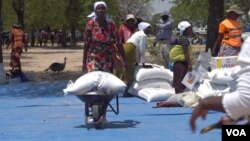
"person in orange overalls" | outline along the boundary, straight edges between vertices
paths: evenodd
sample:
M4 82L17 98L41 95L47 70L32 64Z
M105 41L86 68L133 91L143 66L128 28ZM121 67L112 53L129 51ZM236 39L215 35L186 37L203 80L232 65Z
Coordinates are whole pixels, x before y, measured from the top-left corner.
M11 49L10 64L11 70L12 72L17 71L22 72L21 67L21 63L20 59L22 52L23 47L25 47L25 51L27 52L27 47L25 43L25 33L21 25L19 24L14 24L12 29L11 32Z
M225 11L228 12L228 17L220 23L219 28L219 34L213 48L212 53L213 56L221 56L219 57L228 56L238 56L239 53L241 49L242 41L241 35L243 30L240 22L237 20L240 15L243 14L243 10L242 12L237 5L231 5L228 10Z

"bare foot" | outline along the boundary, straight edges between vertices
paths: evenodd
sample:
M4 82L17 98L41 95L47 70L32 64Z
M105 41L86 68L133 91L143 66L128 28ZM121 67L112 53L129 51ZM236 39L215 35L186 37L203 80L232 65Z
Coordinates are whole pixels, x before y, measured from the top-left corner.
M177 103L178 102L173 102L161 101L162 102L158 102L154 108L168 107L180 107L182 106Z

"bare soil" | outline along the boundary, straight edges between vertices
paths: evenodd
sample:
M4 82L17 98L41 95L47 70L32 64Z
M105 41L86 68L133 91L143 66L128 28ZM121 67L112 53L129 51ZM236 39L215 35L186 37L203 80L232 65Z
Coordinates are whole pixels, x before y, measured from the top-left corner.
M24 52L21 57L22 69L25 74L30 81L38 82L41 81L64 81L75 80L82 75L83 75L82 68L83 47L83 43L78 43L78 45L73 47L72 46L66 47L49 46L37 47L29 47L27 53ZM154 51L149 49L146 53L146 58L147 62L162 65L162 61L157 49L153 47ZM66 65L65 69L61 72L57 73L50 71L43 71L47 68L54 62L64 63L64 57L67 57ZM4 46L2 49L3 53L3 60L6 72L10 69L9 65L10 59L10 55L11 49L6 50ZM196 59L199 53L204 51L205 47L204 45L200 46L194 46L193 51L193 57Z
M41 81L60 81L75 80L83 74L82 71L82 65L83 49L81 45L77 45L79 46L69 47L63 47L65 48L55 46L55 47L50 46L36 47L28 47L28 52L26 53L24 52L21 56L22 70L30 81L38 82ZM47 68L54 62L64 63L64 57L67 57L65 69L59 73L55 73L51 71L43 71ZM3 49L3 60L5 69L7 72L10 68L9 64L10 60L10 55L11 49L7 50L4 46Z

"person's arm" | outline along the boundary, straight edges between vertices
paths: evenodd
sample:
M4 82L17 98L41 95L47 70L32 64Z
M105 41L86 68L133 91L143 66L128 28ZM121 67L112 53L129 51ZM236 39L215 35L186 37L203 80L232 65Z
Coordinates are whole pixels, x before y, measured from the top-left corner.
M25 51L26 53L28 51L27 47L27 43L25 37L25 31L23 35L23 40Z
M192 63L190 58L188 48L190 47L187 46L182 47L184 48L183 51L184 49L184 53L185 59L188 64L188 71L192 71Z
M142 36L140 43L139 53L140 59L140 63L145 63L145 53L147 46L147 37L146 36Z
M213 57L217 56L221 45L221 43L223 39L223 33L219 33L214 45L212 51L212 56L215 56Z
M121 26L119 29L119 35L121 42L121 43L125 43L124 34L124 28Z
M6 47L7 50L10 44L12 45L10 46L13 46L14 40L14 36L12 32L9 34L10 38L9 36L10 40L9 39L8 43Z
M83 62L82 71L85 72L86 70L86 66L87 54L89 50L92 39L92 28L94 27L90 27L94 25L91 25L90 21L89 21L86 26L84 39L85 39L84 43L83 56Z
M114 35L115 42L114 42L116 46L116 47L118 50L122 58L123 58L125 70L127 67L127 58L124 50L123 45L121 42L120 35L119 37L119 32L117 31L117 27L115 23L116 22L111 22L112 27L111 31L116 34L114 34L115 36Z
M182 42L180 44L182 45L184 53L185 60L188 64L188 71L192 71L192 64L189 54L189 49L190 43L187 37L182 37Z
M116 41L116 46L121 56L122 57L125 64L124 65L125 69L127 66L127 58L124 50L123 45L120 41L120 39L118 35L118 31L116 34L117 35L116 38L117 36Z
M202 117L202 119L205 119L206 117L206 115L209 110L221 112L225 113L225 109L223 108L222 101L222 96L213 96L211 97L205 98L200 101L199 102L198 106L193 110L192 115L189 121L190 127L193 132L196 130L196 123L195 125L196 120L200 117Z
M159 28L172 28L172 20L170 18L167 22L163 23L158 23L155 25Z
M85 44L84 46L83 53L83 62L82 71L85 72L86 70L86 63L87 57L87 53L89 49L89 46Z

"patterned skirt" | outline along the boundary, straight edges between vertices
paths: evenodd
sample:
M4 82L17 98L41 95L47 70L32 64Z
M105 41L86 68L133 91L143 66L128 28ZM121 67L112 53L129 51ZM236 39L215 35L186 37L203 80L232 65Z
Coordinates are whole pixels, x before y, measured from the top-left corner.
M19 48L15 48L11 50L10 63L10 67L15 68L20 68L21 66L20 58L22 53L22 49L20 46Z

